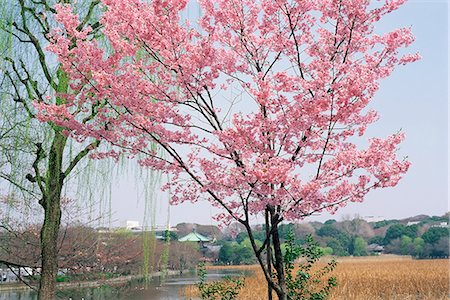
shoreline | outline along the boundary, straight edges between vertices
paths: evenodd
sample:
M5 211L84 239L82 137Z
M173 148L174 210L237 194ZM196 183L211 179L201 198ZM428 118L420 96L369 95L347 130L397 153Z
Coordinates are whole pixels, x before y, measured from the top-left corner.
M106 284L109 285L116 285L121 284L137 279L143 279L145 275L128 275L126 276L121 276L113 278L105 279L101 279L85 281L67 282L61 282L57 283L57 289L62 290L66 289L87 288L98 287ZM0 293L4 291L16 291L31 290L33 289L21 282L11 283L0 284ZM179 275L181 271L179 270L168 270L165 276L172 276ZM162 271L158 271L148 275L151 278L158 277L162 275ZM36 284L31 286L37 288Z

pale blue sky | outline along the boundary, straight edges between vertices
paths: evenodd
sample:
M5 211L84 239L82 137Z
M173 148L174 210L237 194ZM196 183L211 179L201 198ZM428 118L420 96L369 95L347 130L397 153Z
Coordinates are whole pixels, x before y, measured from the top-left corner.
M419 51L422 57L420 61L397 69L391 76L382 82L381 87L371 106L381 114L381 119L368 130L367 137L372 136L384 137L400 129L406 133L407 137L401 147L400 154L408 157L412 164L410 170L397 187L374 191L367 196L364 203L350 204L333 216L324 214L307 220L323 220L358 214L362 216L374 215L389 218L401 218L420 214L441 215L448 211L448 58L448 3L444 0L410 0L402 8L388 16L378 27L381 32L402 26L411 26L417 41L410 48L411 52ZM135 176L130 174L129 178L122 178L114 187L112 193L112 204L113 218L119 222L126 220L143 220L144 201L136 191L136 187ZM171 207L170 224L182 222L195 222L205 224L213 223L211 217L214 213L209 204L205 202ZM164 224L167 216L167 196L161 194L156 212L158 216L155 223Z

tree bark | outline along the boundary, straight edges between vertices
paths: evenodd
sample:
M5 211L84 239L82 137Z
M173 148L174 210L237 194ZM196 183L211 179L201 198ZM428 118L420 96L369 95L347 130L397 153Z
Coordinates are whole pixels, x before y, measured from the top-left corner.
M279 300L286 300L287 298L286 285L286 281L284 269L283 255L282 254L281 245L278 228L279 223L278 214L275 213L274 210L271 210L271 223L273 228L272 231L272 238L273 248L275 259L275 266L277 279L280 289L276 291Z
M287 300L287 291L284 267L283 256L281 249L281 245L278 227L282 220L273 206L267 204L265 212L266 239L265 246L267 257L266 261L263 260L261 249L257 247L250 224L247 221L242 223L245 227L249 236L249 238L259 264L264 273L268 285L267 294L269 300L272 299L272 292L275 291L279 300ZM272 264L274 265L274 269L276 272L276 279L272 277ZM273 252L274 257L271 256ZM273 244L273 249L271 248Z
M56 131L49 154L45 186L45 192L40 202L41 205L44 209L44 221L42 226L40 235L41 243L41 271L40 284L38 296L38 300L47 300L54 299L56 291L56 279L58 268L58 253L57 244L61 218L61 193L63 185L64 177L62 170L62 164L64 149L67 139L60 132Z
M272 276L272 272L271 263L272 265L271 258L271 250L270 233L269 212L267 208L266 207L265 214L265 221L266 239L268 240L267 244L266 255L267 267L269 275L270 276ZM272 300L272 288L269 282L267 283L268 293L268 300Z
M47 198L46 202L48 206L45 212L45 217L40 236L41 240L41 273L38 300L47 300L54 299L56 291L56 279L58 268L58 251L57 246L58 234L60 225L61 211L58 198Z

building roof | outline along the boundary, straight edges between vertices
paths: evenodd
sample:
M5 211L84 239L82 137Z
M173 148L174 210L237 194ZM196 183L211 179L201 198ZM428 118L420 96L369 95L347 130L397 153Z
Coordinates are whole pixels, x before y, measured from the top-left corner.
M178 240L178 241L183 242L207 242L211 241L210 239L194 231L179 239Z
M369 245L368 244L367 250L370 251L376 251L374 252L380 251L384 251L384 246L374 243Z

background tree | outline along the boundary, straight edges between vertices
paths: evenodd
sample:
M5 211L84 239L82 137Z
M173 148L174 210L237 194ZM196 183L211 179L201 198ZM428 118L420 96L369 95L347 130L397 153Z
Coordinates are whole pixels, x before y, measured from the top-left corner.
M422 235L422 239L423 239L425 243L431 244L435 244L436 243L443 237L448 237L449 235L449 230L448 228L436 227L431 227Z
M367 246L368 246L366 241L361 237L356 237L354 240L353 253L351 253L355 256L364 256L368 255Z
M28 208L20 198L11 194L7 196L0 196L0 264L8 268L27 267L27 269L31 268L33 275L39 266L40 258L39 235L39 227L34 223L35 219L32 214L37 211ZM17 212L20 212L19 218L16 218Z
M71 135L82 139L88 136L103 139L120 148L101 156L117 156L117 151L133 155L144 154L141 165L172 174L166 187L172 190L172 204L204 198L225 211L215 217L226 224L234 220L245 226L256 257L268 283L269 295L272 288L280 299L286 299L286 285L279 229L280 222L298 220L327 209L333 212L348 201L361 202L370 190L395 186L409 167L408 161L397 158L396 151L404 136L400 132L385 138L371 138L366 148L359 147L351 137L362 136L369 125L378 119L376 112L365 109L378 89L380 80L389 76L397 65L403 65L418 59L418 55L399 55L399 49L408 46L414 39L409 29L401 28L382 35L374 34L374 25L385 15L398 8L405 1L397 0L374 4L361 1L200 1L202 13L197 26L179 19L188 2L171 0L146 2L103 0L105 10L100 21L101 29L112 51L105 52L101 45L88 37L93 29L77 30L81 20L68 6L59 5L57 18L64 29L53 33L53 43L50 48L57 56L65 73L78 80L70 87L77 95L60 107L45 101L34 103L40 112L40 119L71 128ZM93 103L104 103L91 124L87 125L73 113ZM261 248L255 242L251 221L256 214L265 219L265 237ZM164 154L157 153L151 143L157 144ZM77 48L70 48L75 39Z
M171 245L171 249L169 259L169 265L172 269L176 269L181 271L188 269L194 268L198 263L201 257L201 253L200 253L198 245L196 243L186 242L172 242Z
M370 225L364 220L360 217L359 216L355 216L354 218L347 217L343 220L336 226L346 233L351 236L360 236L365 238L369 238L373 236L374 234L372 229Z
M415 237L413 241L413 250L412 255L416 256L414 257L419 257L423 256L424 248L425 244L423 239L419 237Z
M13 201L10 198L0 202L0 211L4 212L8 210L8 214L2 214L2 218L9 215L9 220L2 219L0 227L0 263L9 267L23 267L27 269L31 269L33 275L40 275L39 269L41 268L41 252L40 235L41 223L39 211L37 207L30 211L26 211L27 203L21 199L17 199ZM87 211L79 207L75 201L63 197L62 202L62 211L61 226L57 241L58 253L58 266L68 274L72 274L85 275L97 269L98 263L97 251L98 249L98 235L95 230L87 226L83 217Z
M93 220L88 223L83 217L86 213L86 209L73 201L64 198L62 204L62 224L58 238L58 268L65 273L59 279L83 280L96 279L100 276L139 274L147 274L142 268L146 266L144 251L144 235L154 235L150 232L136 233L122 229L113 231L99 231L89 226L94 224L98 220ZM32 211L22 219L27 203L20 199L12 199L8 197L0 197L0 211L9 210L9 216L19 216L10 220L2 219L0 225L0 265L14 268L21 267L32 268L32 275L39 275L41 247L39 240L40 226L40 218L34 216L38 209ZM151 272L165 268L166 261L162 257L166 246L165 242L153 241L151 260L147 272ZM187 261L199 259L198 249L192 253L187 252ZM173 262L173 256L170 252L167 257Z
M405 226L407 225L401 224L394 224L388 228L384 238L384 244L388 244L393 240L399 238L400 238L404 235L414 239L417 235L417 229L418 231L417 225Z
M332 248L333 250L333 254L337 256L346 256L350 255L349 251L348 242L342 241L341 239L333 238L328 238L326 242L326 246Z
M446 236L441 238L434 244L426 244L424 248L424 256L426 257L439 258L448 258L449 256L449 238L450 237Z
M220 263L231 265L247 265L257 263L252 249L250 239L247 237L239 242L223 242L221 248L219 252L219 256L218 258ZM259 246L263 243L257 240L257 243Z
M307 223L298 223L300 224L295 224L294 231L294 232L296 239L303 239L303 241L306 237L306 236L315 234L315 230L311 224Z

